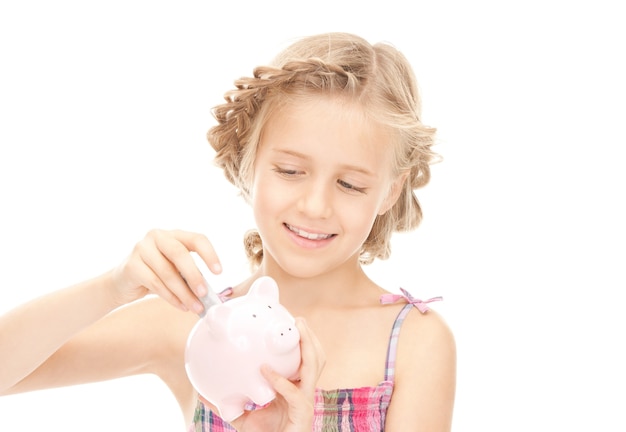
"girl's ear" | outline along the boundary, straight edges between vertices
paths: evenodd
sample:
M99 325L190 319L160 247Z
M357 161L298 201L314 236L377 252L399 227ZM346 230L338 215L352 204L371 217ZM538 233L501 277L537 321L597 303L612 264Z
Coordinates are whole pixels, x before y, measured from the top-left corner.
M382 215L391 209L398 199L403 189L404 185L409 173L405 172L397 177L392 183L388 193L383 202L379 210L378 215Z

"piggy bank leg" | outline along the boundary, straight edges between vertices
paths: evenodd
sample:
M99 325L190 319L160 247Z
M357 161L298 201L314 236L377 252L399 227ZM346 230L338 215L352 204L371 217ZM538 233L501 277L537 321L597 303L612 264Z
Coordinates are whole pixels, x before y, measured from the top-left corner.
M215 404L219 412L218 413L221 418L226 421L229 422L233 421L244 413L244 408L247 402L248 402L248 398L242 395L232 395L222 399L219 403Z
M276 395L273 389L266 385L260 383L250 391L250 398L256 405L261 406L265 405L275 399Z

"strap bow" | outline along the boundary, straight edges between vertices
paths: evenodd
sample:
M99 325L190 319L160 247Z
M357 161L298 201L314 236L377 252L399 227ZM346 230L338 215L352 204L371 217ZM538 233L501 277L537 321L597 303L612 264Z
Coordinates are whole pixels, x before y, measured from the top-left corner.
M436 301L441 301L444 299L440 296L431 298L427 300L423 300L412 297L410 293L404 289L400 287L401 294L387 294L381 295L380 300L381 304L391 304L401 299L405 299L409 303L413 305L422 313L426 313L429 309L427 304Z

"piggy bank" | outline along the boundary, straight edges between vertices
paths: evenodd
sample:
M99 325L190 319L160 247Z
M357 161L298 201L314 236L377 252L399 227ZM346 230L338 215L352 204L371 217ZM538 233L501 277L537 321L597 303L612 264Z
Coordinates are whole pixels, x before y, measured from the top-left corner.
M231 421L243 414L245 406L251 402L258 405L265 405L274 399L276 395L273 389L260 373L261 365L266 364L285 378L295 378L300 365L300 335L295 325L295 320L280 303L277 284L272 278L264 276L254 281L246 295L211 306L193 328L188 337L185 354L185 368L190 381L199 394L216 407L224 420Z

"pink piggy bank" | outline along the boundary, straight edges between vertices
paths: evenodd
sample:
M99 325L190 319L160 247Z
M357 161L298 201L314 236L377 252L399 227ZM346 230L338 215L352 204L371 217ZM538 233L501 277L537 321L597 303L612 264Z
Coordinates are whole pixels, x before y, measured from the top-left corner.
M224 420L231 421L243 414L245 406L251 401L258 405L264 405L275 399L276 393L260 373L261 364L266 364L284 377L295 378L301 362L300 335L295 325L295 320L280 303L277 284L272 278L264 276L254 281L246 295L211 306L193 328L188 337L185 355L186 372L192 384L199 394L215 406Z

